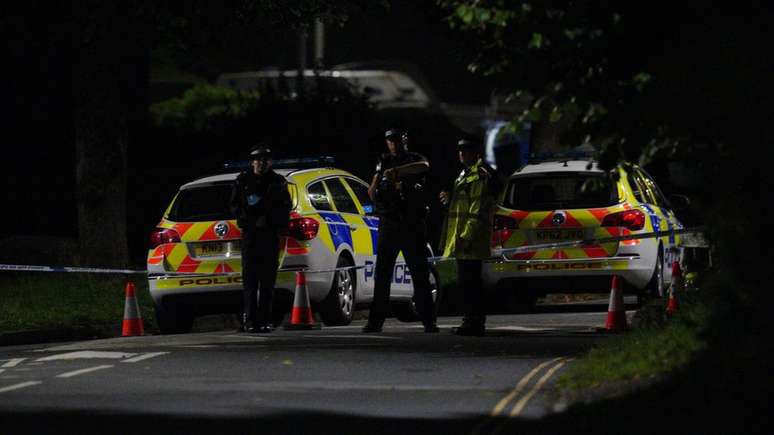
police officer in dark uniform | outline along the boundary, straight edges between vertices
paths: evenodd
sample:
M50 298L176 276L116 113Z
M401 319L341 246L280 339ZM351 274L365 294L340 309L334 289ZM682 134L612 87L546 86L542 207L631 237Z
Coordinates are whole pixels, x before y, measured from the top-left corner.
M241 250L242 260L243 299L240 332L249 332L268 333L272 331L272 303L278 265L279 243L279 234L288 228L291 202L285 178L271 170L271 150L264 144L260 144L251 150L249 154L250 168L238 175L231 201L232 209L242 232Z
M429 163L424 156L408 151L408 137L404 131L392 129L385 132L385 139L389 152L381 155L375 175L369 188L369 194L376 204L376 212L379 217L377 256L375 270L374 298L370 311L368 322L362 330L367 333L380 332L389 308L390 285L394 268L398 253L402 251L411 273L414 289L414 301L426 332L439 332L435 320L435 313L426 254L425 219L427 211L425 188L425 177L429 169Z

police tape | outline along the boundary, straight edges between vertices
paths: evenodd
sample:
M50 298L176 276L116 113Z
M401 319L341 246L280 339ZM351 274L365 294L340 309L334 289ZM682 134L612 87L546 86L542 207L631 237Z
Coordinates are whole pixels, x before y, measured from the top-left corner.
M542 244L524 245L519 247L497 250L498 255L482 260L486 262L504 262L509 261L506 256L520 253L546 249L573 248L608 243L651 238L672 237L679 234L700 233L704 232L703 226L693 228L684 228L653 232L584 240L577 240ZM129 275L134 274L148 275L149 279L157 280L172 277L179 278L209 276L241 276L241 272L212 272L208 273L178 272L171 271L160 273L150 273L146 270L114 269L79 267L61 267L26 265L0 264L0 271L54 272L75 273L96 273ZM306 274L325 273L362 269L368 265L355 265L323 269L312 269L301 267L294 268L292 267L279 269L278 272L302 272ZM455 261L454 257L433 256L427 258L428 262L435 264L445 261Z
M492 258L506 257L507 255L546 249L569 248L588 247L588 246L615 242L653 238L668 237L680 234L695 233L703 233L704 227L697 227L695 228L684 228L637 234L633 234L622 236L615 236L585 240L577 240L562 242L557 242L544 244L526 245L519 247L500 250L500 255Z
M147 274L147 271L132 270L126 269L110 269L100 268L78 267L58 267L46 266L26 265L0 264L0 270L13 271L49 272L82 273L93 273L116 274Z

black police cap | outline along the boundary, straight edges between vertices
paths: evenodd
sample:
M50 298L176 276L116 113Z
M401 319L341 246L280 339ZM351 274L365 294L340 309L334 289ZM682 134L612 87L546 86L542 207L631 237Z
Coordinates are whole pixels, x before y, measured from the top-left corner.
M385 139L396 137L400 138L406 134L406 132L402 130L398 129L390 129L386 131L385 132L385 136L384 134Z
M482 148L481 144L477 142L465 139L457 141L457 150L462 151L462 150L475 151L481 150Z
M263 157L271 157L272 153L271 149L265 144L259 144L251 149L249 153L249 158L252 160Z

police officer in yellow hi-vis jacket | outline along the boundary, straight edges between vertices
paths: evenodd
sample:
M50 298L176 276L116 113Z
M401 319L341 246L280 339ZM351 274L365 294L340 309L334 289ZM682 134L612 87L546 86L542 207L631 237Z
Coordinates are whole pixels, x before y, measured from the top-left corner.
M443 229L441 240L444 257L454 257L457 263L458 283L462 288L465 306L463 324L451 330L458 335L482 336L485 332L485 305L481 274L482 270L482 260L490 257L490 244L492 233L492 222L496 197L500 184L496 174L481 158L481 146L477 143L466 140L460 140L457 145L460 160L464 168L454 183L453 193L440 192L441 203L448 206L448 213Z

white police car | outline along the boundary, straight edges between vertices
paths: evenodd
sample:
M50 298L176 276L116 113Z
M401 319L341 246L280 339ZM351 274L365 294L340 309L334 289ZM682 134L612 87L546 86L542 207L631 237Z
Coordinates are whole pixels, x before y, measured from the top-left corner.
M295 289L295 269L307 269L306 282L313 308L319 312L325 325L345 325L351 322L355 307L369 304L373 298L374 270L379 219L371 214L373 206L368 196L366 183L348 172L330 167L320 167L317 159L311 159L318 167L305 168L310 159L292 161L275 161L275 171L286 178L293 205L288 235L281 238L280 265L276 286L279 297L284 292L289 296ZM215 313L236 313L241 307L241 260L239 248L241 233L229 209L229 200L238 172L197 179L182 186L151 235L147 261L150 292L154 301L158 323L162 333L189 332L195 317ZM400 256L394 269L391 299L401 320L414 320L416 316L412 301L413 291L411 274ZM441 296L437 272L432 270L431 279L436 300ZM331 272L314 273L315 270L327 270L352 266L359 267ZM275 314L283 315L287 306L275 306ZM292 301L292 297L287 298L277 297L278 300ZM428 257L433 255L428 247Z
M643 295L648 293L660 295L671 280L671 264L682 257L681 235L673 233L660 237L602 243L594 242L577 247L548 249L529 249L528 245L597 239L683 229L669 202L650 176L636 165L620 165L609 174L599 169L595 163L588 160L559 159L526 165L510 177L495 215L492 248L494 256L505 254L501 261L487 262L484 267L484 282L487 287L519 306L533 303L539 295L554 292L609 292L612 274L621 276L626 284L624 291Z

